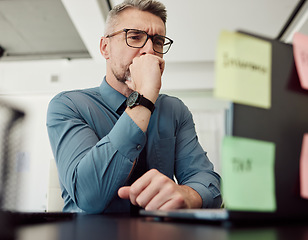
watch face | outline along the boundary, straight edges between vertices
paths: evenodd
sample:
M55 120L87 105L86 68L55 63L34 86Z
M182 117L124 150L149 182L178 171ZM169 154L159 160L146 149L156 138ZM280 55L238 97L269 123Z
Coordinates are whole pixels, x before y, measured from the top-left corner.
M134 92L133 91L127 99L127 106L129 107L133 107L135 104L139 96L139 93L135 91Z

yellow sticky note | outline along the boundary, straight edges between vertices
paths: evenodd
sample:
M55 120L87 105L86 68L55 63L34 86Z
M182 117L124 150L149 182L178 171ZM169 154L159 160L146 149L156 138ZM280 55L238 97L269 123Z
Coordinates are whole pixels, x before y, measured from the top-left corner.
M308 133L306 133L303 138L302 145L300 161L300 194L302 198L308 199Z
M224 138L222 148L222 189L223 197L226 207L231 210L244 211L257 211L272 212L276 210L275 181L275 172L274 168L275 158L275 143L238 137L232 137L228 136Z
M308 91L308 36L305 35L300 33L295 33L293 39L293 53L296 66L296 67L302 88L307 89Z
M224 31L220 35L217 48L217 52L215 70L216 85L215 86L215 96L229 100L237 103L244 104L267 109L271 107L271 57L272 50L271 43L267 41L240 33Z

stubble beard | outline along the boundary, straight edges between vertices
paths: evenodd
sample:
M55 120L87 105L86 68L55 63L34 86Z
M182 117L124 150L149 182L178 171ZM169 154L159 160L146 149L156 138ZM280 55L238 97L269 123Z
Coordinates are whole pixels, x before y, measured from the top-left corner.
M128 67L126 67L124 73L120 73L115 71L116 70L112 70L113 74L118 81L125 84L126 81L130 81L131 79L131 75Z

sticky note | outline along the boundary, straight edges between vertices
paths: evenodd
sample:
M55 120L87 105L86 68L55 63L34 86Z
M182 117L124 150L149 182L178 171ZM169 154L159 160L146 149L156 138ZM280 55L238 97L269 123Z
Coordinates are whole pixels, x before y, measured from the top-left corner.
M248 240L246 239L253 240L277 240L279 239L277 235L278 233L276 229L274 228L261 228L263 229L257 228L249 228L245 229L241 228L233 228L232 230L228 232L228 239L231 240Z
M216 97L226 99L237 103L244 104L267 109L271 107L271 63L272 59L271 55L272 49L271 43L267 41L258 38L235 32L222 31L218 41L215 66L215 88L214 93Z
M298 32L294 34L293 39L293 52L295 63L299 78L302 88L307 89L308 91L308 36L305 35Z
M306 133L303 138L302 145L300 160L300 194L302 198L308 199L308 133Z
M275 181L275 172L274 168L275 160L275 143L257 140L237 137L226 136L223 141L222 148L222 192L224 201L227 208L231 210L244 211L254 211L271 212L276 210Z

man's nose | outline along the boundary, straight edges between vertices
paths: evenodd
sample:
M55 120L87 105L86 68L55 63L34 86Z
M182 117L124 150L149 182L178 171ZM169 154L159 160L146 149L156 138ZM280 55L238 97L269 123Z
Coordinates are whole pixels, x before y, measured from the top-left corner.
M153 49L153 43L151 38L148 38L147 42L146 43L141 49L141 55L148 54L153 54L155 53Z

